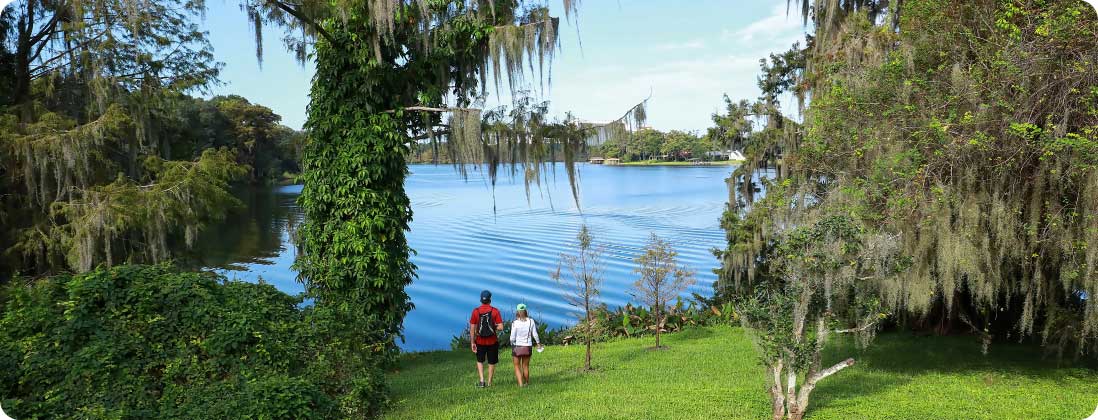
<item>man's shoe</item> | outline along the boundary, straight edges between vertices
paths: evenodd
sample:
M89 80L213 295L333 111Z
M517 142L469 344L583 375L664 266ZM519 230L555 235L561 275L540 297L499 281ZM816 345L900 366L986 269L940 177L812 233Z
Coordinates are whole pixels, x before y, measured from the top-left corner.
M477 383L477 388L484 388L486 387L485 382L481 381Z

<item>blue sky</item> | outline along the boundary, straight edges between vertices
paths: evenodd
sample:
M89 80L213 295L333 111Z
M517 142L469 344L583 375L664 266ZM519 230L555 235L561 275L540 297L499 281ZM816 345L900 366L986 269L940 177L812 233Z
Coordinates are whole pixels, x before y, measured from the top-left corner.
M785 0L586 0L581 3L578 38L575 24L562 23L561 46L554 64L552 85L546 93L555 116L570 111L582 120L601 121L616 118L637 102L652 94L648 109L649 125L657 129L704 130L710 125L710 115L721 108L724 92L734 99L758 97L757 78L760 58L787 49L795 41L804 39L799 16L787 17ZM221 75L222 85L212 88L212 94L238 94L275 110L289 127L300 128L304 119L313 65L300 66L282 47L280 30L272 28L265 31L264 61L261 69L255 58L255 46L249 24L235 0L208 0L209 11L204 22L217 59L226 65ZM559 0L547 0L557 16L562 16ZM498 104L494 94L486 105L490 107Z

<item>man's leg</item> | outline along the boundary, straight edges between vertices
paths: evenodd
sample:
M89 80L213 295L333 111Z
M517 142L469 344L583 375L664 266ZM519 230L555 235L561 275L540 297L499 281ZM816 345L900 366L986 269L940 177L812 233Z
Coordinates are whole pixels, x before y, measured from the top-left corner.
M484 378L484 370L483 365L485 361L486 357L487 349L483 346L475 346L476 356L476 362L477 370L479 378L478 386L483 387L485 383Z
M486 385L491 386L493 379L495 366L498 362L498 353L499 345L497 344L488 348L486 356L488 365L488 373Z

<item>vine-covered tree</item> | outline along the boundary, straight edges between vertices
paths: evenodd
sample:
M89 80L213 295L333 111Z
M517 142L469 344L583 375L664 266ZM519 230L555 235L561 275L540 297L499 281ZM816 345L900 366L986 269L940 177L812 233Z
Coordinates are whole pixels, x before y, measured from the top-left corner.
M466 164L486 164L493 183L501 165L509 164L513 174L520 171L528 187L541 181L545 164L561 154L574 191L574 157L591 133L620 135L644 120L643 102L614 123L596 127L582 125L571 119L555 123L546 120L547 107L520 94L513 109L484 112L469 106L487 95L489 76L499 90L503 84L516 93L527 80L545 80L558 44L559 19L550 15L546 6L524 1L497 1L353 0L325 4L321 2L249 1L242 5L259 28L264 21L286 24L289 43L301 50L315 40L316 71L306 127L310 138L303 155L303 191L299 201L305 212L305 222L299 231L301 251L296 264L307 291L319 304L339 308L360 339L367 334L365 349L392 354L405 313L412 307L404 290L415 275L405 234L412 214L403 186L408 148L420 138L443 147L462 175ZM579 2L563 1L566 15L574 14Z
M404 188L409 148L419 140L428 140L436 150L443 147L460 174L465 176L468 164L485 165L493 186L501 166L509 165L512 176L522 176L528 188L541 182L548 164L561 158L575 193L575 158L591 135L617 137L644 123L644 101L607 125L581 124L571 117L554 123L546 118L547 106L521 93L527 82L546 80L558 44L559 22L540 2L508 0L385 0L306 1L249 0L241 3L256 27L257 42L264 23L280 23L287 28L286 42L303 60L311 47L316 66L306 127L309 138L303 152L301 205L306 219L297 232L299 252L295 266L309 296L333 321L345 326L345 336L332 337L334 393L348 396L343 407L350 416L373 410L355 403L354 395L374 392L347 374L393 361L405 314L412 306L405 289L415 275L405 234L411 219L411 206ZM485 111L472 107L488 95L489 77L498 91L505 84L517 96L513 108ZM566 16L574 15L579 1L563 0Z
M600 305L601 286L605 275L605 263L603 259L604 247L593 245L591 235L585 224L578 233L575 254L562 253L556 270L552 272L551 276L562 290L564 299L578 311L574 314L578 322L573 329L579 335L585 346L584 371L592 371L592 344L601 332L599 324L595 318L595 311ZM562 273L563 268L567 268L567 273Z

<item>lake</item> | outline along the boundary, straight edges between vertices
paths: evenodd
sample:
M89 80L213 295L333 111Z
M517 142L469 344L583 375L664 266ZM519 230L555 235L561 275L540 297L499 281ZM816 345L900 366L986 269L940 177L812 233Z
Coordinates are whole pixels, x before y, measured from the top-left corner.
M729 195L724 180L734 168L727 166L695 167L626 167L583 164L579 166L580 206L575 205L563 167L540 188L532 187L528 201L521 177L513 180L502 174L494 189L476 171L463 181L449 165L413 165L405 185L415 214L408 240L417 253L413 258L419 276L407 290L416 308L405 319L405 351L448 349L451 338L467 327L469 315L483 289L492 290L495 305L509 318L518 302L529 304L531 317L554 326L573 324L570 308L548 273L555 269L561 252L572 251L579 227L586 222L596 244L605 247L606 275L601 300L613 307L632 301L635 259L651 232L671 241L679 254L679 260L696 270L698 283L685 293L710 294L718 263L710 250L724 245L724 234L718 223ZM232 278L250 281L262 280L294 295L303 290L291 268L295 255L289 232L303 217L295 202L302 186L289 186L270 189L250 189L237 194L247 206L229 216L223 224L207 229L191 258Z

